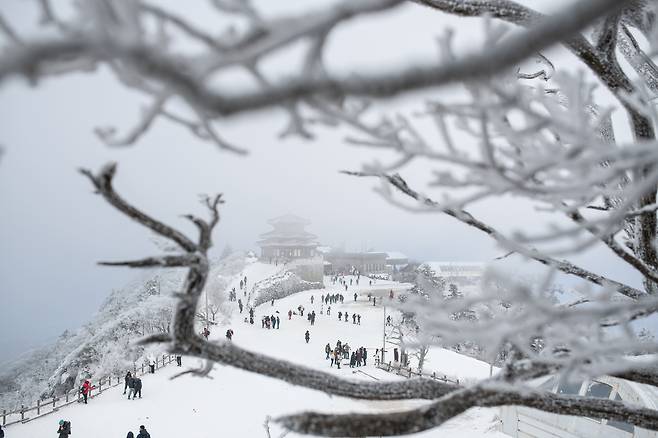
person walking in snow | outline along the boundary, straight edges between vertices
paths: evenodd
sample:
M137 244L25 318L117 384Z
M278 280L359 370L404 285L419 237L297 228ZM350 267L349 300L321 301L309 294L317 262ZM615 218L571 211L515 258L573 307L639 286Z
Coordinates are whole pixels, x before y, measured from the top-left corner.
M274 303L275 299L272 299L271 302L271 306L274 306Z
M356 314L353 314L352 316L353 324L356 324Z
M288 314L289 318L290 321L293 313L292 310L289 310Z
M81 392L83 396L84 403L87 404L88 397L91 393L92 389L96 389L94 385L93 387L89 380L85 380L81 388Z
M128 400L129 400L132 398L130 397L135 395L134 384L136 378L132 377L131 377L128 382Z
M132 431L129 431L126 438L134 438L134 435Z
M239 283L239 287L241 291L243 288L243 283L242 278Z
M348 314L349 313L345 312L345 322L348 322Z
M0 438L4 438L5 436L4 431L2 427L2 425L0 425Z
M277 314L276 319L276 328L279 329L280 327L280 318Z
M233 333L234 333L232 329L229 328L226 332L226 337L230 342L232 339Z
M144 425L140 425L140 431L136 438L151 438L150 435L146 429Z
M362 347L363 349L363 355L362 353L363 361L363 365L366 366L367 354L367 349Z
M357 325L360 325L361 321L361 316L359 313L357 316Z
M355 291L354 296L354 300L356 303L357 299L357 294Z
M329 343L327 343L325 347L326 359L326 360L330 358L331 348Z
M141 396L142 382L140 378L135 378L134 381L134 387L133 402L138 394L140 399L141 399Z
M346 283L344 286L345 290L346 292L348 288L347 284Z
M150 373L153 374L154 374L155 370L155 366L156 362L153 356L150 356L149 359L149 365Z
M305 338L307 345L309 342L310 338L310 334L308 330L307 330L305 334Z
M331 306L328 306L327 313L328 316L330 316Z
M130 371L129 370L124 378L124 382L125 382L123 395L127 394L126 393L126 389L128 388L129 381L132 379L132 375Z
M253 306L251 309L250 307L249 314L252 319L254 316L254 311Z
M239 312L242 313L243 311L243 307L242 300L240 299L238 299Z
M339 311L338 313L339 321L342 320L342 311Z
M310 300L311 304L315 303L314 302L314 297L312 294Z
M341 367L341 355L337 348L335 351L334 357L334 361L337 366L338 369L342 368Z
M182 366L182 356L180 355L176 355L176 358L177 366L180 367Z
M210 334L208 327L204 327L202 334L205 338L207 340Z
M71 425L70 421L66 421L62 419L60 420L59 421L59 427L57 431L58 435L59 438L68 438L71 433Z

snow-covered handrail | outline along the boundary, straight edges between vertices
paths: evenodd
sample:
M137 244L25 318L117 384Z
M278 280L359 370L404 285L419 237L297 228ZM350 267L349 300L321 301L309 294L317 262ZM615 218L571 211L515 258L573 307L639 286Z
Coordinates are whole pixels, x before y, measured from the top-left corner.
M1 423L3 427L25 423L49 414L56 412L61 408L82 401L82 396L79 391L79 388L75 387L58 396L54 396L43 399L39 399L27 406L23 405L17 409L0 409ZM92 383L96 382L97 395L90 398L96 397L106 390L119 385L123 382L124 376L118 375L107 375L94 380L89 379ZM163 354L161 358L156 358L155 363L156 368L160 368L168 365L173 361L174 356ZM133 376L143 375L148 374L148 367L145 371L145 365L143 362L139 369L136 364L133 367ZM32 416L26 414L36 410L36 414Z

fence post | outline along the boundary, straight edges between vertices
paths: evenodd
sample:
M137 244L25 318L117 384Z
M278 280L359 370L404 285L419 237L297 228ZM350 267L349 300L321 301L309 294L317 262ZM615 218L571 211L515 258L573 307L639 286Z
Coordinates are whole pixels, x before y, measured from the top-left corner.
M102 377L99 381L99 387L98 394L102 393L102 384L103 380Z
M53 410L55 409L56 405L56 400L59 400L55 397L57 396L53 396L53 403L52 401Z
M3 417L2 424L4 426L6 423L6 409L3 409L3 415L2 413Z
M144 374L144 365L142 362L141 367L141 373Z
M68 403L69 399L69 392L71 391L66 391L65 396L65 402Z
M40 398L39 400L38 398L36 407L37 409L37 416L41 415L40 414Z
M409 373L409 378L411 378L412 373L412 369L410 366L408 371Z
M24 405L21 405L21 409L20 411L21 417L21 421L25 420L24 419L24 415L25 411L24 409Z

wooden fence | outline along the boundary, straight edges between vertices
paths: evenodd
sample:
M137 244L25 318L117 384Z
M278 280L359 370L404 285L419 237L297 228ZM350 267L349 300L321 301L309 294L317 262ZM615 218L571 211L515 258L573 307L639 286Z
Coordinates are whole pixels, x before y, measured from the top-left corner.
M434 380L439 380L444 382L451 383L459 384L459 378L451 378L446 375L437 374L436 372L428 373L420 373L414 370L410 367L404 367L399 364L393 364L392 362L384 363L377 362L376 367L382 369L388 372L394 373L401 376L409 378L414 377L421 377L430 378Z
M3 427L15 424L24 423L48 414L56 412L63 407L75 403L81 402L83 399L78 387L76 387L62 395L38 400L32 405L25 406L23 405L18 409L11 411L3 409L1 414ZM96 387L90 394L91 398L98 396L104 391L124 383L124 375L102 377L98 380L89 379L92 384L96 383ZM156 358L156 369L161 368L175 361L175 356L163 354L161 358ZM135 377L149 373L149 366L142 362L141 367L134 365L132 375Z

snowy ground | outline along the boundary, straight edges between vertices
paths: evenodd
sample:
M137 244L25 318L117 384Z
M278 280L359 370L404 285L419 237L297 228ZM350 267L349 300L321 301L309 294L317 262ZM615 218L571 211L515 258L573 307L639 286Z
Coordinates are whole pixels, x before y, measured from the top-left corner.
M107 391L85 405L73 405L62 409L59 413L46 416L22 425L11 426L6 431L7 438L40 438L55 435L58 419L63 418L71 421L73 436L105 438L125 437L129 430L137 432L140 424L145 424L153 438L183 437L192 436L200 438L231 437L266 437L264 422L267 416L274 417L303 410L334 412L362 411L367 412L407 409L424 402L414 401L392 402L368 402L329 396L321 392L292 386L278 380L216 364L210 379L186 376L173 380L168 380L179 368L169 366L143 378L143 399L127 401L119 387ZM321 314L320 295L342 290L325 279L327 289L303 292L257 308L253 326L243 322L246 311L241 316L236 309L226 324L214 328L211 339L223 343L223 335L229 326L235 331L233 342L247 348L349 378L370 380L401 379L373 366L374 349L380 347L382 341L383 307L373 307L366 297L369 289L381 289L394 284L379 280L371 286L362 277L360 288L348 287L344 304L332 305L331 316ZM502 433L494 431L497 410L475 408L437 429L412 436L428 437L505 438ZM482 378L489 375L488 365L450 351L433 349L428 369L466 379ZM364 346L369 348L368 367L357 368L367 375L345 366L341 369L331 368L325 358L324 348L327 343L334 345L338 339L354 348ZM249 285L277 271L271 266L253 262L246 269ZM309 312L315 309L317 317L315 326L311 327L305 317L295 316L289 322L287 312L301 304ZM277 312L281 319L281 330L261 329L260 317ZM200 360L183 357L183 367L200 366ZM362 315L361 325L352 325L351 318L353 311ZM350 322L338 321L338 310L350 314ZM311 335L310 343L305 344L304 333L308 329ZM280 431L273 424L271 436L276 437ZM360 294L356 303L352 300L355 290ZM310 296L315 296L315 303L311 305Z

